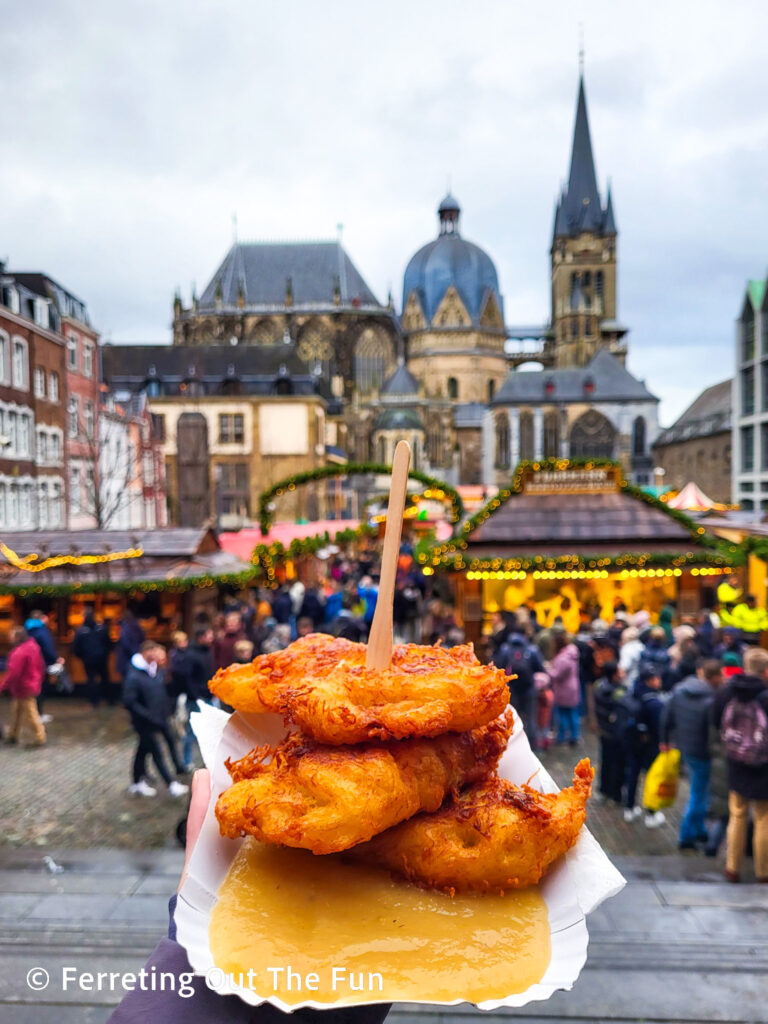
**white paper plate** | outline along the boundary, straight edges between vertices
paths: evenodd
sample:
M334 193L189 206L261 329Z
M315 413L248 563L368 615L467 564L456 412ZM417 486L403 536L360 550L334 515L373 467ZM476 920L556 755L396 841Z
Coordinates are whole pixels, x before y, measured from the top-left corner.
M212 788L211 800L176 907L177 940L185 947L194 973L214 979L216 990L223 994L235 993L252 1006L268 1002L287 1013L307 1006L319 1009L362 1004L340 999L332 1004L308 1000L291 1006L275 995L266 996L229 982L214 964L208 937L210 915L220 887L243 840L233 840L221 837L214 810L219 794L232 783L224 765L226 757L240 758L257 745L278 743L287 733L280 715L231 715L207 705L190 717L206 766L211 770ZM492 1010L502 1006L519 1007L531 1002L548 999L557 989L571 989L586 960L588 935L585 918L599 903L620 891L626 882L585 827L576 844L539 885L547 907L551 934L551 961L542 979L523 992L477 1004L481 1010ZM519 784L527 782L543 792L556 792L558 787L532 752L517 715L514 731L499 765L499 775ZM454 1005L467 1001L460 996L445 1005Z

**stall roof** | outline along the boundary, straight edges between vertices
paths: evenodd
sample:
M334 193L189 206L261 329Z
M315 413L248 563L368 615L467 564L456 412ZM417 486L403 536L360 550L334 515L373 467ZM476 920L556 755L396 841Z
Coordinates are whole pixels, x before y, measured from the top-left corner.
M6 533L1 540L21 556L44 552L48 555L64 555L74 553L101 553L141 548L146 556L160 556L164 557L187 556L220 550L220 545L213 530L208 527L195 528L161 528L149 530L129 530L38 531Z
M208 527L194 529L176 528L128 531L46 531L6 534L0 539L14 554L0 560L0 589L33 586L68 588L84 588L94 585L106 589L110 583L125 588L133 584L182 582L198 579L236 576L254 570L251 564L222 549L214 532ZM38 556L33 564L40 566L49 559L72 556L71 560L35 571L14 563L33 554ZM83 561L84 556L98 556L98 562Z
M633 550L640 546L649 551L677 551L696 542L684 525L668 514L626 493L567 494L516 494L467 536L467 554L560 554L564 552L601 552Z

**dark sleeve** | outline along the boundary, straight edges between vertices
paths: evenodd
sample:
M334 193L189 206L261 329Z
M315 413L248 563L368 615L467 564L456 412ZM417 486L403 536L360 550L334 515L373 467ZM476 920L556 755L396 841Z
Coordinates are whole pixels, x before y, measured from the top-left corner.
M539 649L535 645L531 645L529 649L529 654L532 672L545 672L544 665Z
M135 675L129 670L123 683L122 696L123 705L134 715L151 723L152 720L146 709L139 701L138 687Z
M673 696L662 709L660 737L662 743L669 744L671 735L675 727L675 716L674 707L675 701Z
M730 685L718 689L714 697L712 709L712 719L715 727L719 730L725 706L732 695L732 689Z
M47 666L54 664L57 660L57 654L51 633L44 629L39 632L39 644L44 661Z
M175 941L176 930L173 916L176 900L175 895L170 902L171 918L168 937L160 941L144 966L148 976L160 977L163 972L170 972L178 980L173 991L135 991L126 995L106 1024L144 1024L156 1021L166 1024L383 1024L391 1004L378 1004L325 1011L302 1009L288 1015L267 1003L254 1008L234 995L221 996L207 987L204 978L194 975L183 947ZM186 996L177 994L180 987Z

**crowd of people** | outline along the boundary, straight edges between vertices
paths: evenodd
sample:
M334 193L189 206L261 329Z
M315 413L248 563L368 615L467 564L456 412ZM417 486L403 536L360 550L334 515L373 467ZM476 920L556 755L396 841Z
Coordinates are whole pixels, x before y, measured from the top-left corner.
M768 622L751 595L740 596L733 579L720 591L721 607L673 625L678 617L671 604L655 626L646 611L630 614L619 604L611 622L584 616L577 634L570 636L558 621L550 629L540 629L530 608L496 613L490 638L492 661L509 672L512 701L522 717L532 746L544 750L552 743L580 744L582 722L597 731L600 745L596 800L622 808L625 823L643 821L647 828L657 828L666 822L664 812L645 803L641 783L660 753L679 749L690 786L679 834L680 850L699 850L714 858L726 838L726 878L738 882L750 832L757 880L768 883L768 652L758 645Z
M686 618L668 604L653 625L648 611L630 613L619 603L610 622L581 611L578 629L570 634L561 619L542 629L533 605L496 613L477 653L509 674L511 698L534 750L544 751L554 744L582 745L585 727L599 736L597 800L622 809L624 821L655 829L665 822L664 812L644 801L644 780L660 752L679 749L691 787L679 832L679 847L715 856L726 838L726 876L736 882L751 832L757 878L768 882L768 652L758 646L768 620L751 595L741 595L735 577L718 588L719 608ZM73 639L72 654L81 660L91 704L122 702L137 736L129 793L148 798L158 793L148 761L173 797L188 792L182 777L195 768L195 742L188 715L203 702L215 703L207 684L218 669L287 647L294 639L319 630L360 642L367 639L378 599L377 567L373 559L348 560L341 556L330 562L327 581L310 586L296 580L230 600L214 618L200 612L190 633L175 630L168 650L145 636L139 621L126 609L114 644L107 627L89 608ZM45 679L65 671L43 612L35 610L16 631L4 682L15 702L6 739L14 744L26 722L37 746L47 741L40 699ZM395 639L403 642L461 644L466 639L446 590L420 573L409 550L403 548L398 564L394 604ZM109 667L112 649L121 688L110 680Z

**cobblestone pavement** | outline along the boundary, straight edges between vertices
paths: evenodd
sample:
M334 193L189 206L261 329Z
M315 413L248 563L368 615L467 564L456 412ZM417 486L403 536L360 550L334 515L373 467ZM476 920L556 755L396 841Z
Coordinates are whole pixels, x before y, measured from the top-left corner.
M156 798L133 798L128 795L135 741L126 710L119 708L92 709L87 702L73 699L47 701L45 710L55 717L47 727L48 744L41 748L0 746L0 819L3 823L0 845L79 848L106 847L143 849L175 845L175 828L186 812L187 798L170 799L160 780ZM6 725L10 705L5 699L0 704L0 720Z
M77 848L100 847L147 849L174 845L176 825L186 812L186 799L174 800L167 796L161 782L153 799L132 798L127 794L135 740L125 711L120 708L91 709L87 703L72 699L48 702L46 709L55 716L48 729L49 743L45 748L0 747L0 817L6 825L0 837L0 845ZM625 824L620 807L590 802L588 824L608 854L677 854L677 828L688 790L683 782L677 804L667 812L667 822L660 830L647 830L642 821ZM579 749L563 746L543 753L542 760L560 785L568 784L577 759L585 754L596 764L596 738L588 731ZM0 719L7 721L9 704L0 701ZM702 855L693 854L705 867Z

